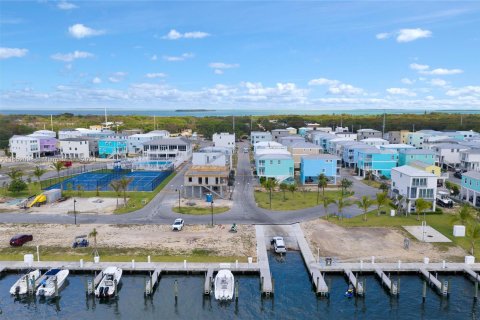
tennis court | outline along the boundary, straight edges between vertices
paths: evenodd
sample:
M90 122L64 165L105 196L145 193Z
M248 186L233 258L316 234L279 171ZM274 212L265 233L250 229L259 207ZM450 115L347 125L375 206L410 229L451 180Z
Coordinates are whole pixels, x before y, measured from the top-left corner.
M153 191L164 179L170 175L172 171L136 171L132 172L128 170L104 170L100 171L90 172L80 174L76 176L67 179L62 182L52 185L45 189L46 190L58 188L63 188L63 190L78 190L79 188L84 191L112 191L110 183L115 180L119 180L124 177L132 180L128 186L127 191Z

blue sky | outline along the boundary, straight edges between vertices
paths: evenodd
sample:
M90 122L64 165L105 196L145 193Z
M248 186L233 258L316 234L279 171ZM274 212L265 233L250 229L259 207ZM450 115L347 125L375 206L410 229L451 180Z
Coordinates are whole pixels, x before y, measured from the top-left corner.
M480 6L479 2L435 1L355 1L243 2L221 1L216 2L98 1L1 1L0 9L0 108L111 108L168 109L204 107L222 109L333 109L476 109L480 109L480 66L478 62L480 49Z

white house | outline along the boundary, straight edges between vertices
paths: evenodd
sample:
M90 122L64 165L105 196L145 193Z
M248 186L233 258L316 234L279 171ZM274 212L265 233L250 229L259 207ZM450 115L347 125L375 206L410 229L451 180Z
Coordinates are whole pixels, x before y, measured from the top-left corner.
M72 138L61 140L59 141L60 147L60 153L62 158L69 159L77 159L81 160L86 159L95 155L91 153L91 143L94 143L88 139L79 137L80 138Z
M9 140L9 149L11 154L13 158L22 159L31 159L40 157L40 143L38 138L27 136L13 135Z
M359 141L362 142L366 144L371 146L376 147L389 144L389 141L386 140L381 138L365 138L367 139L363 139Z
M440 143L431 147L436 153L437 158L436 161L441 168L445 167L456 168L460 166L461 161L460 152L465 151L469 149L469 147L463 146L458 144L448 143Z
M143 148L143 155L150 160L158 160L185 161L189 159L192 155L192 150L191 143L187 139L183 138L162 138L145 142Z
M56 132L49 130L37 130L32 133L32 135L40 135L47 136L52 138L56 138Z
M235 149L235 133L232 134L223 132L221 133L217 133L213 134L212 139L213 142L215 147L229 147L233 149Z
M347 138L353 141L357 141L357 134L352 132L345 131L341 131L339 132L335 132L336 137L341 138Z
M231 164L229 160L224 153L220 152L194 152L192 155L192 165L197 166L216 166L227 167L231 168Z
M364 139L371 138L382 138L382 132L374 129L370 129L366 128L368 129L361 129L357 130L357 141L360 141Z
M259 142L266 141L272 141L272 135L270 132L266 131L267 132L257 131L252 131L250 137L251 144L254 145Z
M156 130L147 133L141 134L135 134L127 136L127 149L129 154L140 154L143 150L143 144L148 141L164 138L168 138L171 134L165 130Z
M480 149L472 149L468 150L460 151L461 168L468 171L480 171Z
M406 165L394 168L391 169L391 176L392 184L391 188L392 192L392 196L397 194L402 196L403 198L401 203L403 207L407 209L407 212L415 211L415 201L420 198L432 203L432 207L431 211L435 211L436 205L437 181L438 177L432 173L428 172Z
M228 147L217 147L210 146L206 147L203 147L197 152L202 153L223 153L226 159L226 166L227 164L231 170L233 166L233 149Z

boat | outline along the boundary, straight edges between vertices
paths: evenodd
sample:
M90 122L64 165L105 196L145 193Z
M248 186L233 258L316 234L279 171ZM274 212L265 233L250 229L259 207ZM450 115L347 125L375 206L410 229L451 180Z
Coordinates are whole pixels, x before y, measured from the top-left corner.
M218 300L232 300L234 293L234 276L230 270L219 270L216 276L214 281L214 285L215 299Z
M110 266L102 271L102 278L100 282L95 290L95 296L101 298L106 297L110 297L114 295L116 290L117 290L117 286L120 282L122 274L122 269L116 267Z
M350 298L352 298L354 295L354 288L350 283L349 287L345 293L345 297Z
M37 296L48 297L54 296L61 289L65 282L65 281L69 274L69 270L67 269L53 268L46 272L39 280L39 285L36 294Z
M17 280L10 290L10 294L15 295L23 295L28 293L29 289L35 290L36 288L36 284L37 284L41 274L40 270L36 269L25 274Z

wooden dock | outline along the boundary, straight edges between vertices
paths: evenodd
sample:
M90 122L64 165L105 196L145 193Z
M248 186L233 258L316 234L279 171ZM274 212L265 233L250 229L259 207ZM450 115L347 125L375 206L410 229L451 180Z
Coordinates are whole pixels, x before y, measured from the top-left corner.
M326 296L329 294L329 290L324 278L318 267L317 263L301 229L300 225L297 223L292 226L293 230L297 239L297 242L302 255L315 288L316 294Z
M156 268L152 273L150 277L147 280L145 284L145 295L148 296L153 296L155 288L159 281L162 271L160 268Z
M443 282L443 283L440 281L433 275L424 267L423 267L419 269L420 272L429 283L437 289L437 292L445 296L448 294L448 283Z
M345 269L344 272L348 279L350 284L352 284L355 290L355 294L362 296L365 292L364 291L364 287L362 283L362 281L361 283L350 269Z
M465 266L464 271L467 275L468 274L473 281L476 282L480 283L480 275L476 272L471 269L472 268L466 267Z
M270 270L266 245L264 231L264 227L261 225L255 225L256 233L257 258L258 267L259 267L261 283L261 290L263 295L270 296L273 292L273 285Z
M383 272L383 270L378 267L376 267L375 270L376 275L379 277L383 285L385 285L389 291L391 295L397 295L398 293L398 289L397 284L392 282L390 278Z
M215 271L211 268L209 269L208 269L205 277L204 288L204 294L206 295L210 295L213 281L213 271Z

